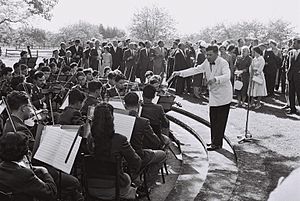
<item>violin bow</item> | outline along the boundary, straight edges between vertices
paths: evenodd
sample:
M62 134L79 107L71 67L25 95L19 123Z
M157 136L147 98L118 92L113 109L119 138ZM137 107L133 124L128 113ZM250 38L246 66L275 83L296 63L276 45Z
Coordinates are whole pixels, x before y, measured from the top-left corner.
M27 84L23 82L22 84L26 94L27 94L27 95L29 99L29 104L33 110L34 114L36 118L37 121L38 119L38 117L35 109L31 102L30 97L30 95L28 89L26 85Z
M117 93L118 97L125 108L125 105L123 101L117 88L115 87L117 86L114 86Z
M11 123L14 133L17 133L16 127L11 115L11 111L9 105L7 103L6 97L2 96L2 100L3 102L6 106L6 110L8 114L8 117ZM30 169L33 170L33 168L29 157L27 153L26 156L25 154L26 158L28 161Z

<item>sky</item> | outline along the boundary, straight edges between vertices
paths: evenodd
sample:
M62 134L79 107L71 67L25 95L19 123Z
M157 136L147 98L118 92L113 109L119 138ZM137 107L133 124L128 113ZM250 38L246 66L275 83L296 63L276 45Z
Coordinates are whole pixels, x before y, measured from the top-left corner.
M71 24L83 21L98 25L101 23L105 26L115 26L127 31L133 16L133 13L145 6L150 6L154 5L165 8L170 15L175 19L178 33L182 35L195 33L199 32L202 28L220 23L230 24L242 21L248 21L257 20L264 23L276 19L282 19L289 22L294 26L296 31L300 34L300 0L251 0L247 1L239 0L59 0L59 2L53 10L53 17L51 21L41 20L35 20L32 23L33 26L56 32L62 27Z

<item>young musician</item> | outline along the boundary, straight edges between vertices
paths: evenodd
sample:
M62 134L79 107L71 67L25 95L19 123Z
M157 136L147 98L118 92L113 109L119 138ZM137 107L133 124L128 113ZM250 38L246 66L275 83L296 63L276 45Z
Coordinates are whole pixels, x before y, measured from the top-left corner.
M139 106L139 98L137 94L133 92L130 92L125 95L124 99L125 103L125 107L131 116L135 116L136 118L131 138L130 143L142 160L142 167L148 166L149 170L149 174L151 174L150 180L155 178L157 175L159 170L162 166L166 159L166 152L162 151L163 145L153 131L150 125L150 121L148 119L138 116Z
M83 103L81 110L82 115L84 115L86 116L88 112L88 107L91 106L98 105L96 104L100 103L101 97L101 92L102 86L101 82L97 81L92 81L88 83L88 94L86 98Z
M11 92L13 90L11 86L12 72L13 71L12 68L8 67L6 67L1 70L1 77L0 88L1 96L7 96L7 94Z
M21 162L29 150L28 146L29 142L27 136L21 132L10 132L0 137L0 157L2 161L0 164L0 190L4 192L14 192L13 196L14 200L54 200L56 196L57 190L56 186L53 179L46 168L42 167L33 167L33 169L26 168Z
M32 103L36 108L37 109L41 109L45 108L46 102L45 104L46 98L42 92L42 88L43 88L46 82L45 77L43 72L39 71L37 71L33 76L33 83L34 85L32 89L32 94L31 99ZM26 88L25 90L27 90Z
M77 89L72 89L69 94L69 105L65 108L63 112L60 116L59 124L64 125L80 125L84 124L84 122L81 115L80 110L82 106L82 104L85 98L85 95Z
M150 123L152 128L155 133L160 139L164 144L167 144L169 140L167 136L168 134L169 125L169 121L167 118L163 108L161 105L152 103L153 98L155 97L156 89L151 85L146 85L143 90L143 99L144 101L142 107L142 111L141 116L150 120ZM162 134L162 130L168 130L164 133L167 134L165 135Z

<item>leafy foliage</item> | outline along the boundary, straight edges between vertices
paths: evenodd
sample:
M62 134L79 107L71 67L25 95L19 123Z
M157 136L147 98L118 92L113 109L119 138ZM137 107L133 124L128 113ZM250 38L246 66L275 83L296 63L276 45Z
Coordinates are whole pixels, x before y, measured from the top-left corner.
M165 40L173 36L175 32L175 30L174 26L175 22L167 12L164 8L160 8L156 6L151 6L153 7L145 7L133 14L132 24L131 24L129 29L130 29L131 36L132 36L138 39L145 40L155 41L160 39Z
M5 24L5 25L9 25L11 23L25 22L32 16L40 16L44 18L45 19L50 20L51 18L51 12L50 12L54 6L58 3L58 0L0 0L0 25Z

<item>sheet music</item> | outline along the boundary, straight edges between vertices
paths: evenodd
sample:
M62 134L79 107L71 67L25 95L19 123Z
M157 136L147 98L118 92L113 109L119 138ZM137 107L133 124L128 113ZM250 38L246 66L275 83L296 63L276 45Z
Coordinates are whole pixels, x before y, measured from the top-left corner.
M127 115L126 114L122 114L115 112L114 113L114 122L115 132L123 135L127 137L128 141L130 140L132 133L135 122L136 117Z
M69 105L69 94L67 94L66 97L61 106L59 109L63 110L64 109Z
M78 131L79 130L70 129L65 130L60 128L59 126L48 126L44 130L40 145L34 157L36 159L46 163L68 174L69 174L71 170L77 153L81 142L81 138L79 135L73 148L70 156L67 163L65 163L68 154L74 140Z
M4 104L2 100L0 102L0 114L2 114L2 112L6 109L6 105Z
M122 102L123 101L109 100L111 101L107 102L113 106L113 108L125 110L125 108Z
M160 96L157 95L153 98L152 103L157 104L159 100Z

